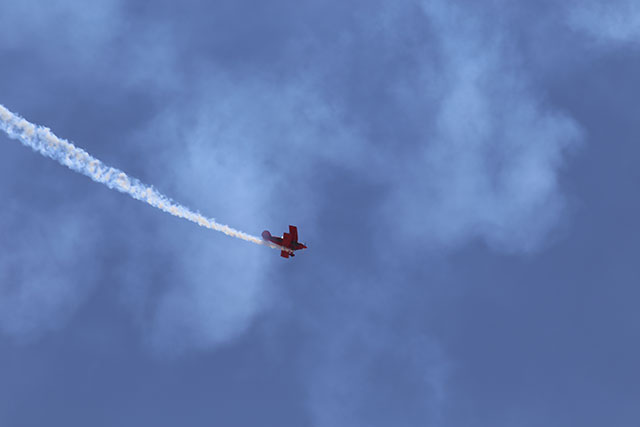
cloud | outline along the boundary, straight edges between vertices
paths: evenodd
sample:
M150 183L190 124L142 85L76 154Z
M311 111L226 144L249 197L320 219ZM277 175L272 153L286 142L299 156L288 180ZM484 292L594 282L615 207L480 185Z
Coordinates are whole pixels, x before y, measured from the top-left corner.
M249 232L257 224L280 224L282 216L301 219L320 232L328 228L320 213L328 209L344 220L331 232L355 238L379 228L394 230L389 237L440 251L453 249L480 238L499 251L526 252L538 249L563 217L565 205L558 177L567 155L581 138L579 126L567 115L548 104L533 83L505 29L462 8L438 1L401 6L393 5L358 15L359 20L336 35L315 28L278 54L289 65L283 76L257 66L249 74L205 60L199 61L179 92L155 119L133 136L145 152L154 151L156 170L152 181L168 194ZM447 356L428 335L413 342L416 326L409 324L401 337L384 326L405 310L407 300L395 300L386 293L399 280L382 274L388 263L372 267L370 258L343 256L348 262L363 263L381 273L366 283L353 276L354 265L339 260L318 267L320 288L344 287L359 296L346 308L333 301L320 308L309 351L308 382L311 410L317 425L371 425L375 402L384 399L384 379L375 377L380 366L404 367L396 385L418 399L390 412L399 415L406 409L415 410L414 421L436 420L446 392ZM246 264L246 248L204 244L199 238L185 238L184 231L166 240L187 242L188 247L203 246L200 253L176 251L169 285L155 290L144 324L152 346L164 354L176 349L209 349L239 337L261 313L278 304L270 279L276 270L267 260L270 253L251 254L252 263ZM355 204L363 203L362 195L354 193L348 207L333 199L337 189L325 186L327 173L344 170L344 176L383 188L370 212L354 221ZM159 55L173 72L181 73L172 45ZM370 300L372 285L385 296ZM153 84L160 88L167 75L160 75Z
M3 238L3 250L0 254L0 332L19 341L29 341L37 338L45 331L55 330L65 323L74 313L78 306L86 300L99 281L96 256L99 238L98 228L85 210L85 218L75 216L85 209L74 203L42 213L29 211L17 203L10 203L8 209L4 209L0 217L0 234Z
M631 0L600 1L595 0L584 2L579 2L569 9L568 20L570 27L577 31L587 34L600 43L624 43L635 44L640 43L640 5L637 1Z
M25 51L32 54L26 46L38 47L39 54L50 58L55 55L63 55L66 59L75 63L91 63L96 64L95 60L105 46L116 38L122 28L122 20L120 15L121 5L120 0L102 0L88 4L78 3L71 0L61 0L44 3L33 0L26 0L3 7L3 12L0 16L0 48L9 51Z
M332 127L337 112L319 100L313 83L300 78L282 86L253 77L241 77L213 68L207 68L182 89L189 94L187 101L170 104L146 126L130 136L142 145L141 152L153 153L152 161L157 166L148 179L162 191L208 215L254 234L267 227L276 232L289 224L282 221L309 222L313 215L314 200L304 196L308 191L306 178L320 162L331 160L340 152L344 162L356 157L343 143L349 139L349 130ZM171 274L166 278L167 286L142 291L143 296L129 289L144 278L127 271L121 280L132 281L123 287L125 304L135 311L148 311L142 323L146 335L150 333L149 343L163 354L197 348L207 349L235 339L247 329L257 315L277 304L273 296L277 289L270 279L278 253L264 247L249 248L194 229L181 227L175 231L163 231L165 242L181 241L179 245L171 250ZM139 257L151 249L140 248ZM131 269L140 269L133 262Z
M269 81L264 74L238 76L201 60L194 71L181 68L183 49L180 38L172 39L152 21L139 22L140 32L115 55L111 48L117 46L117 26L112 32L99 30L108 23L102 23L84 40L65 30L53 45L36 37L15 38L15 46L7 39L7 47L25 51L34 48L46 53L45 57L56 58L59 52L63 59L51 62L58 68L74 64L75 57L66 65L64 45L78 43L79 55L108 46L107 57L122 60L122 71L102 83L116 92L122 88L141 87L160 90L154 101L159 103L158 113L152 121L142 126L128 122L136 107L122 106L122 118L99 130L101 140L125 140L130 144L111 144L107 161L154 185L171 196L223 221L258 233L270 224L282 228L283 199L295 204L305 180L291 178L306 175L318 161L341 158L353 162L357 155L348 146L349 130L332 124L341 112L318 98L315 80L302 77L281 85ZM247 267L246 249L224 244L212 237L217 247L202 242L200 237L185 237L183 233L200 233L181 226L153 233L163 220L118 198L123 206L119 212L129 212L131 222L121 221L119 230L113 230L107 246L118 249L116 271L124 305L129 308L153 347L163 352L171 349L210 348L237 337L265 307L269 287L265 280L266 259L275 255L268 250ZM70 6L64 2L49 10L39 10L36 21L43 25L43 33L54 29L53 18ZM175 240L192 243L194 247L179 245L161 253L149 243L159 236L165 237L164 243ZM314 204L310 201L285 209L295 217L309 217ZM106 22L122 13L116 2L103 2L96 8L107 15ZM92 18L81 8L72 10L66 18L74 22ZM26 4L10 10L9 16L27 15L35 5ZM89 124L83 133L90 139L73 141L81 148L94 141ZM108 102L110 95L98 84L96 102ZM74 307L75 294L61 292L59 298ZM152 283L159 274L153 269L171 268L159 283ZM45 123L62 137L72 139L49 120ZM70 128L75 131L84 124L73 118ZM166 39L150 41L157 34L166 35ZM177 96L165 104L167 92ZM121 86L111 83L122 75ZM146 162L134 161L137 155ZM103 127L108 118L99 121Z
M385 426L399 423L405 426L439 425L442 415L442 405L447 397L446 386L450 367L443 350L435 340L417 330L398 308L403 305L407 307L406 301L375 300L364 295L366 289L393 286L393 281L385 277L385 285L370 282L346 285L361 294L353 300L348 296L334 307L334 311L316 319L314 328L308 330L314 334L313 344L305 352L303 365L306 372L309 391L309 407L316 426Z
M433 114L423 119L434 124L424 127L417 150L409 157L404 157L404 172L398 173L399 182L391 199L389 216L394 212L401 220L398 225L408 234L414 233L431 246L455 247L476 238L482 239L495 249L505 251L530 251L539 247L562 217L564 204L557 176L568 152L581 138L580 127L570 117L547 104L535 91L513 45L504 31L455 6L434 1L423 3L425 18L433 26L434 48L440 53L436 64L425 61L422 68L426 78L423 90L414 96L424 96L424 103L430 103Z
M401 274L417 259L424 260L434 253L449 253L478 238L499 252L520 253L539 250L564 218L566 206L560 181L563 164L582 139L581 128L569 115L551 105L537 86L513 40L507 11L490 17L473 8L447 2L432 1L388 6L358 15L359 19L328 52L313 46L331 86L324 94L339 102L347 117L334 125L352 128L350 147L367 153L359 160L343 162L346 177L361 180L379 190L373 195L350 193L358 205L375 206L364 216L353 206L332 231L337 235L346 230L365 248L360 255L341 254L323 276L322 288L326 293L338 288L327 312L312 314L316 334L307 364L311 411L317 426L415 424L437 423L447 395L447 375L449 367L445 350L429 339L430 325L407 322L405 330L397 319L427 309L430 291L412 293L423 304L398 297L395 289L409 286ZM419 402L405 401L392 408L386 392L394 389L399 395L416 397ZM367 235L384 240L371 261ZM334 211L331 188L322 193L328 211ZM377 372L395 372L397 376L378 382ZM404 358L414 355L411 364Z
M309 331L305 378L316 425L390 425L389 413L402 421L410 410L416 426L435 420L446 394L447 353L430 336L419 301L411 305L412 297L397 298L390 290L404 287L406 279L392 272L410 269L415 258L389 255L389 248L374 242L382 231L395 248L414 249L422 260L433 250L447 252L480 238L499 251L519 252L539 249L563 216L564 202L558 175L569 151L581 137L579 127L570 117L548 104L525 68L507 30L499 24L506 14L488 19L472 6L433 1L386 4L365 2L338 11L305 3L300 9L282 8L292 15L274 39L243 32L235 51L175 37L159 23L144 21L117 57L123 85L153 92L154 117L145 123L128 122L131 132L111 132L126 144L101 149L109 153L125 152L118 167L158 187L163 193L237 228L253 233L285 226L285 221L308 224L301 232L314 237L306 264L275 264L272 251L211 233L121 198L122 227L108 237L120 253L111 273L121 287L121 300L139 326L143 338L158 354L171 356L193 350L210 350L240 337L260 314L283 302L274 296L297 292L280 286L282 278L315 285L303 289L309 305L293 311L292 320ZM74 287L54 304L67 318L82 297ZM384 404L395 389L414 398L386 411ZM207 20L197 33L197 40L220 40ZM243 54L276 45L254 61L242 61ZM124 120L136 114L138 109L123 104ZM379 377L380 372L397 372L393 378ZM226 26L225 33L233 41L233 26ZM357 240L363 250L350 250ZM229 17L237 14L229 2ZM38 275L56 270L49 266Z
M270 287L265 285L261 278L266 268L265 259L255 259L249 266L244 259L245 255L240 250L221 247L220 242L206 243L199 239L190 241L192 247L199 245L200 247L178 255L182 257L173 275L175 280L159 295L150 323L146 329L146 340L160 355L172 357L193 349L210 349L234 339L244 333L251 324L255 315L263 310L269 298Z

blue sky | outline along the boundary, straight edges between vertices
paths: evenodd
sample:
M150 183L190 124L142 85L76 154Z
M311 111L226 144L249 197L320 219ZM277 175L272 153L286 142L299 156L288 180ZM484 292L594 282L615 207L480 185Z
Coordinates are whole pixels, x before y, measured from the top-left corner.
M265 228L276 234L295 223L309 249L292 260L283 260L276 252L197 227L94 183L0 134L0 239L0 424L4 426L212 426L603 426L637 426L640 421L639 232L639 143L640 7L632 0L568 2L444 1L215 1L155 2L100 0L91 2L26 0L0 6L0 103L184 204L233 227L257 235Z

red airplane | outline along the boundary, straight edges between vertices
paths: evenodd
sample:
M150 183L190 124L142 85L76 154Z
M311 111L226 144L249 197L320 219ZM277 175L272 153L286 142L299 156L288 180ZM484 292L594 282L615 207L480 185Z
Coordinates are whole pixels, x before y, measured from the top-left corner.
M303 244L298 242L298 235L296 226L289 225L289 232L284 234L282 238L273 236L266 230L262 232L262 236L265 241L273 243L278 246L289 250L281 250L281 257L287 258L295 256L293 251L304 249L308 247Z

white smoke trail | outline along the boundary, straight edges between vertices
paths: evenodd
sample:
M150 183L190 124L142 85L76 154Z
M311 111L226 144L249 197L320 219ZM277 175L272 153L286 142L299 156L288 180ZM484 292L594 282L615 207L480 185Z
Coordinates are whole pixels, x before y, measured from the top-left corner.
M69 142L54 135L48 128L34 125L21 117L13 113L0 104L0 128L11 138L19 140L22 144L45 156L53 159L65 166L113 189L128 194L132 197L177 217L186 219L203 227L209 228L243 240L285 251L292 252L291 250L265 241L260 238L234 229L226 225L220 224L173 201L150 186L146 185L137 179L127 176L123 171L107 166L84 151Z

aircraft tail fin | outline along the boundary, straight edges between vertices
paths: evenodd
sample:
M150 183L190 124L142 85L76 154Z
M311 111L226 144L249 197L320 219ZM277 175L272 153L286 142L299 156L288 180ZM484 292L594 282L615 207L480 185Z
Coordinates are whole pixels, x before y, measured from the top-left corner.
M298 241L298 236L297 227L292 225L289 225L289 234L291 235L293 243Z

